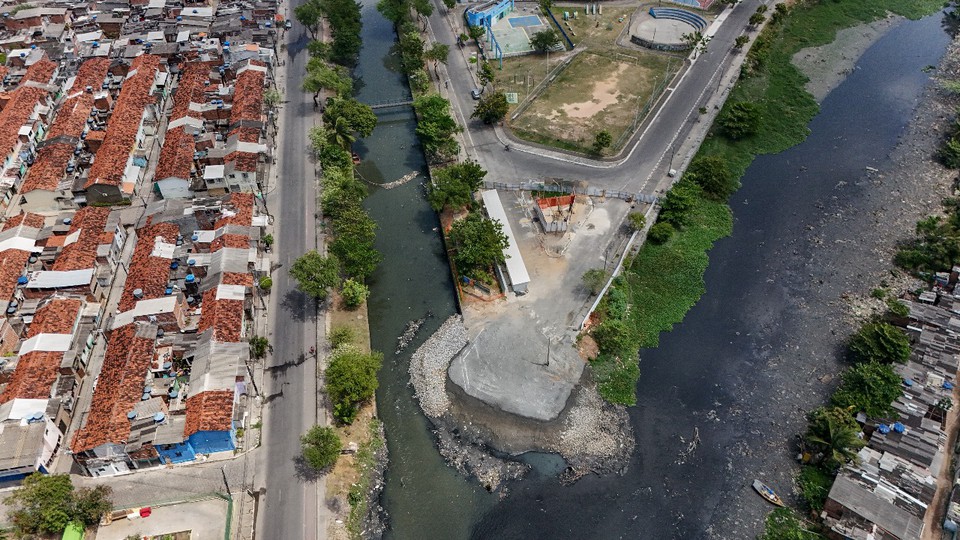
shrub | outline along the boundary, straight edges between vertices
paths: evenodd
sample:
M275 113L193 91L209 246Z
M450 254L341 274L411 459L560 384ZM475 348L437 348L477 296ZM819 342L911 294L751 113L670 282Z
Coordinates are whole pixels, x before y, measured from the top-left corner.
M356 333L352 328L345 326L339 326L331 329L328 339L332 349L337 349L343 345L355 343L356 338Z
M903 395L902 382L899 376L890 365L876 362L867 362L858 364L846 370L841 377L842 381L840 386L830 399L836 407L865 412L870 418L880 418L897 414L891 403Z
M946 140L941 146L938 151L938 156L943 165L950 169L960 169L960 140L955 135Z
M599 268L588 270L583 274L582 279L584 285L587 289L593 295L599 294L606 282L608 274L605 270Z
M347 279L342 286L341 292L345 305L350 308L355 308L362 304L370 294L369 288L362 283L355 281L352 279Z
M628 224L631 230L636 231L640 231L645 227L646 223L646 218L644 214L640 212L631 212L627 217Z
M350 346L337 348L333 354L326 372L327 388L331 401L334 405L334 415L338 421L348 424L355 418L357 405L371 398L374 394L378 386L377 374L382 364L382 354L377 352L365 354Z
M909 357L911 351L909 338L906 333L889 323L876 322L866 324L852 337L849 347L852 359L857 362L905 363Z
M327 469L335 464L342 450L342 443L335 430L331 427L315 426L301 437L301 447L303 459L309 466L318 471Z
M619 356L629 351L632 345L628 328L625 322L619 319L611 318L605 320L592 331L592 335L596 341L599 347L601 352L610 354L615 356Z
M264 276L260 278L258 284L259 288L263 290L268 291L272 288L272 278L268 276Z
M726 136L733 140L737 140L754 135L759 131L761 123L761 110L758 104L750 102L736 102L727 106L723 115L718 122L722 130Z
M651 227L648 233L648 239L654 244L662 244L668 241L675 231L674 226L667 222L658 222Z
M702 188L686 176L670 189L660 202L661 210L658 217L658 222L666 222L678 229L686 225L690 220L690 213L697 203L697 199L702 196Z
M833 483L835 477L831 474L819 467L808 465L802 466L796 478L796 482L802 499L813 513L818 514L822 511L823 507Z
M249 339L249 343L251 348L251 354L254 359L261 359L265 357L269 347L269 343L266 337L258 336L254 336Z
M723 200L729 197L740 185L736 175L731 169L727 160L722 155L697 156L684 174L685 179L691 180L701 187L706 195L716 200Z

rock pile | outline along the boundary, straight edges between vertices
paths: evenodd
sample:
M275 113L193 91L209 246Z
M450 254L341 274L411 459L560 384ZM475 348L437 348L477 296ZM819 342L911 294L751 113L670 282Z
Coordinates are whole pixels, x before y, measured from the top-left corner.
M573 470L583 473L592 472L600 474L614 472L621 473L626 466L633 451L635 444L632 428L625 408L612 405L603 401L595 389L591 387L581 386L578 390L574 406L570 410L564 422L557 450L568 462Z
M460 315L455 315L447 320L411 357L409 371L416 396L425 414L429 417L435 419L440 417L448 411L450 403L445 388L448 369L451 361L467 344L467 333Z

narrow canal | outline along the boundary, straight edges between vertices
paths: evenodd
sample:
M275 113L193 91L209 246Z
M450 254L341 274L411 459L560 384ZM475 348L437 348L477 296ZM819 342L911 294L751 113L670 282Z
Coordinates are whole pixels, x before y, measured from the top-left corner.
M451 471L437 454L428 425L414 401L407 374L408 354L457 309L435 217L416 181L392 190L373 189L366 203L379 225L378 246L386 259L374 279L370 306L373 346L386 352L378 396L380 415L386 426L391 460L383 502L390 515L392 539L524 538L752 538L766 507L746 493L753 477L765 477L789 493L790 431L779 424L785 413L797 418L816 403L799 386L812 384L798 375L813 369L783 366L783 359L804 347L823 365L836 353L814 342L835 343L802 324L798 313L823 296L837 274L830 264L814 265L804 225L822 221L824 207L858 211L872 184L857 181L867 166L883 169L931 76L924 68L938 63L949 41L938 15L920 21L901 23L866 52L849 78L824 101L806 142L781 154L759 158L747 172L741 190L733 197L734 233L711 250L706 294L681 325L662 337L659 349L642 351L639 404L630 410L639 445L626 477L587 478L564 488L552 477L536 477L513 486L510 495L501 502ZM416 139L413 112L406 110L380 115L380 124L361 149L361 174L373 183L389 182L425 167ZM363 47L357 73L362 78L357 97L370 104L410 95L404 79L395 69L394 32L370 2L363 6ZM404 355L393 356L396 340L408 321L433 314ZM845 241L840 236L821 238L827 244Z

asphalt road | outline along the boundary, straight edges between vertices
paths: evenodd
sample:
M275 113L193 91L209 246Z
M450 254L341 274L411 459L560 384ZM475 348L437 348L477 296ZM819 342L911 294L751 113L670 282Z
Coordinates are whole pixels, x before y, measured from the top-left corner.
M280 51L280 59L286 62L286 81L279 81L285 101L280 110L280 132L276 183L267 193L268 204L276 220L275 248L280 266L273 274L274 282L271 297L271 334L269 338L273 351L266 369L265 410L263 423L265 455L261 467L266 491L260 511L264 513L258 537L266 539L312 540L325 537L325 513L322 508L323 481L304 477L297 465L300 435L322 420L317 407L317 359L307 351L317 343L318 318L314 302L299 292L288 270L297 257L316 246L316 191L314 166L308 153L307 133L314 121L312 97L299 89L308 58L306 47L310 37L301 25L295 24L293 29L286 31L286 51ZM289 6L289 14L300 1L294 0Z
M448 58L448 71L454 98L453 108L466 123L465 137L467 153L488 171L488 179L507 182L553 177L569 180L583 180L593 186L645 193L654 193L670 185L666 175L672 159L678 166L681 156L673 154L699 116L698 110L718 89L722 63L725 67L733 57L732 49L735 38L744 32L749 17L763 1L745 0L736 6L709 43L707 51L694 62L682 80L667 88L671 94L652 122L627 144L633 150L622 164L612 167L594 167L556 159L533 152L521 151L515 143L508 154L493 128L469 117L476 105L469 92L476 86L470 65L456 46L456 38L451 26L461 27L463 22L450 14L441 3L436 1L434 13L430 18L430 24L438 41L450 45L451 52ZM757 33L751 32L751 40Z

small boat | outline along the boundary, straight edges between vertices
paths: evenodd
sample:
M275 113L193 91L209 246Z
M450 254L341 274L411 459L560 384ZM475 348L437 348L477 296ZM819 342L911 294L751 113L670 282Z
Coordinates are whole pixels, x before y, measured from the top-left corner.
M354 165L356 165L360 164L361 160L360 156L356 152L352 152L352 160Z
M752 486L757 492L761 496L769 502L773 504L781 507L785 506L782 500L773 489L760 481L755 479L753 482Z

